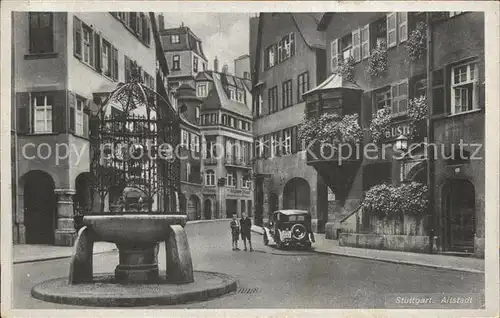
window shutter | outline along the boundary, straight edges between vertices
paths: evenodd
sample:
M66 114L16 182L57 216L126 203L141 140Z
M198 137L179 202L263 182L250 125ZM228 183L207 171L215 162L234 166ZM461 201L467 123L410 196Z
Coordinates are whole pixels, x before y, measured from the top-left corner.
M295 39L293 31L291 34L290 32L290 56L294 56L295 52Z
M66 132L66 125L67 121L65 120L66 116L67 98L67 91L62 91L54 94L52 109L52 127L54 133L62 133Z
M94 61L95 49L94 39L95 31L94 33L91 29L90 32L91 32L90 39L89 57L89 63L90 65L95 67Z
M333 72L337 69L338 65L338 55L339 51L338 44L338 39L336 39L331 42L331 72Z
M111 50L112 58L112 65L110 66L112 69L112 75L113 79L117 81L118 79L118 53L116 48L114 47L113 46Z
M408 38L408 13L406 12L399 12L398 14L397 12L398 20L398 33L399 41L400 43L406 41Z
M353 49L352 47L353 57L356 62L359 62L361 59L361 44L360 33L361 33L360 29L359 29L352 31L352 43Z
M73 31L74 37L73 42L74 54L77 58L81 59L82 57L82 25L80 20L76 17L74 17L73 22Z
M69 117L67 122L69 123L68 131L71 133L75 133L75 115L76 101L76 97L74 93L72 92L68 92L68 101Z
M369 29L370 31L369 24L368 24L361 29L361 53L362 59L368 58L370 55L370 34Z
M395 46L397 42L396 21L396 13L389 13L391 14L387 14L386 20L387 28L387 47L389 48Z
M83 116L83 137L88 138L89 136L89 115L84 113Z
M26 134L30 133L30 114L31 104L30 97L31 99L31 94L27 92L23 92L21 93L16 93L16 107L18 112L17 125L17 132L20 134Z
M95 65L96 71L100 73L101 72L102 62L102 42L101 44L102 39L100 35L96 33L95 34L94 38L95 46Z
M124 60L124 62L125 82L129 82L130 78L130 62L129 58L125 55Z
M398 91L398 84L396 84L391 86L391 110L392 114L397 114L398 112L398 102L397 98L399 94Z

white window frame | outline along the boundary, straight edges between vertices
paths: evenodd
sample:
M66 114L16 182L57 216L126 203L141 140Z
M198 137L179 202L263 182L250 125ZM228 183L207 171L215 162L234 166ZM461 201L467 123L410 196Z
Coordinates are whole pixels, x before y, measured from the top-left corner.
M91 60L90 58L92 53L93 47L93 33L91 28L83 24L82 27L82 58L81 60L86 64L90 66L91 66Z
M230 95L230 99L232 100L236 100L236 92L235 88L231 87L229 89Z
M391 115L394 116L399 116L404 115L407 113L408 109L409 92L408 79L407 79L400 81L391 85ZM400 86L402 85L406 85L406 94L402 95L400 91ZM406 101L406 108L405 112L400 110L401 103L402 101ZM394 106L398 107L397 108L397 112L394 111ZM397 94L394 94L394 89L396 90Z
M291 145L292 147L291 138L291 129L285 129L284 132L284 138L283 143L284 147L282 148L283 150L283 155L290 155L291 153Z
M385 93L384 96L384 104L385 104L384 108L389 108L389 110L391 109L392 105L392 87L389 87L388 92L384 89L383 93ZM381 108L379 108L377 96L381 94L382 92L379 91L374 94L375 100L375 112L376 112Z
M75 133L78 135L83 135L83 120L84 115L83 111L85 102L84 100L80 98L76 98L75 112L74 113L75 119L74 117L75 123Z
M37 96L33 96L32 99L34 114L33 113L34 119L34 124L33 131L35 134L48 133L53 133L52 119L53 113L52 114L53 105L48 105L48 95L39 95ZM38 105L36 101L40 98L44 99L42 105ZM43 128L37 129L37 122L43 123ZM41 114L41 119L37 116Z
M398 36L399 43L401 43L407 41L408 37L408 12L398 12L397 14Z
M241 103L243 103L244 99L244 97L242 96L244 96L242 91L237 89L236 92L236 100Z
M179 44L180 42L180 36L178 35L171 35L171 43L174 44Z
M396 12L391 12L393 13L388 13L386 17L386 30L387 44L387 48L389 48L393 47L397 45L397 19ZM394 28L390 28L390 19L393 19ZM390 36L393 32L394 34L394 40L392 43L390 40Z
M111 70L112 69L111 64L113 63L111 50L112 47L110 43L103 39L102 44L102 62L101 60L103 74L109 77L112 77Z
M215 171L213 170L207 170L205 174L205 185L208 186L215 186Z
M197 86L197 97L206 97L208 95L207 88L207 83L198 83Z
M451 103L451 114L456 114L474 110L479 108L478 97L479 70L477 61L470 61L472 62L465 63L458 65L452 67L451 72L451 89L450 93L451 97L450 99ZM460 91L467 90L467 102L468 100L468 94L470 94L468 88L465 88L466 85L472 85L472 104L465 111L464 109L458 110L456 103L456 91ZM463 67L467 68L466 69L465 76L465 80L459 79L459 83L455 83L455 73L458 69ZM474 69L470 68L474 65Z
M228 171L226 177L226 186L231 187L236 187L237 177L236 171Z
M172 70L181 70L181 60L180 55L173 55L172 60ZM176 63L177 62L178 62L177 65L178 63L178 68L175 67Z
M331 65L331 72L333 72L338 68L339 58L339 49L338 40L340 39L334 39L330 44L331 57L330 61Z
M360 36L361 40L361 59L365 59L370 57L370 25L368 24L361 28Z

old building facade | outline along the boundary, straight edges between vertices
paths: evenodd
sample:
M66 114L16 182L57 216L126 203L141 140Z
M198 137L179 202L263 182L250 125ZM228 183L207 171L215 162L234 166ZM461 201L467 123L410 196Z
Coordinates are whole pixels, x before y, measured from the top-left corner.
M254 166L256 213L255 223L260 224L266 221L272 211L282 208L296 208L309 210L312 214L314 231L323 231L324 222L321 221L326 213L326 199L327 187L312 167L307 165L305 153L297 136L297 129L304 117L305 103L301 95L322 81L325 76L325 44L322 32L317 31L316 27L321 15L305 13L262 13L257 17L251 17L250 22L250 51L252 55L253 111L254 121L253 126L255 141L255 162Z
M196 87L197 95L203 99L201 111L201 130L203 135L204 173L205 186L203 191L204 197L204 214L216 218L231 218L234 212L239 216L245 212L252 218L254 214L253 197L253 190L251 177L252 169L252 153L253 143L251 110L252 98L250 90L250 81L230 74L213 71L200 72L196 78Z
M46 12L15 12L13 19L13 117L13 137L16 150L13 160L13 239L15 243L73 245L76 233L74 223L74 200L78 200L78 188L89 168L88 111L95 106L94 94L112 91L119 82L125 82L130 74L132 62L139 66L146 86L154 87L156 79L156 55L150 19L148 13L132 12L96 13Z
M432 182L435 186L433 215L416 222L407 220L403 232L386 235L381 241L375 232L368 216L356 212L363 198L363 193L371 187L384 182L395 184L413 181L427 184L427 163L420 147L416 149L407 157L395 159L390 147L386 156L372 159L362 157L352 163L341 166L328 160L309 161L336 193L335 199L328 203L327 237L336 238L341 233L341 244L375 248L381 244L386 248L400 250L428 251L429 235L433 237L434 249L440 252L473 253L481 258L484 254L484 149L481 145L484 141L484 14L474 12L442 12L433 14L404 12L325 13L317 28L325 34L327 47L326 62L330 78L306 94L308 117L329 109L337 109L334 103L339 102L340 114L358 113L361 125L365 131L364 145L372 141L369 131L370 124L379 109L388 108L391 116L390 128L381 143L391 145L399 135L411 136L407 105L420 96L432 96L427 102L432 108L432 130L438 151L433 164ZM408 50L414 33L424 22L427 27L420 30L431 35L428 45L430 60L425 55L413 60L409 58ZM373 61L375 50L384 54L386 61L383 72L374 77L369 74L368 69ZM350 81L345 81L337 70L350 59ZM359 94L353 103L341 103L347 94ZM420 137L408 141L417 144L427 137L424 126ZM465 144L463 148L466 157L457 155L461 141ZM343 189L340 184L349 185Z
M177 107L181 117L181 143L178 151L181 157L181 192L180 197L181 211L187 215L189 220L204 219L203 208L203 179L201 175L203 162L201 158L201 146L200 113L202 100L197 96L195 88L195 78L197 74L207 68L207 60L203 51L202 41L197 37L189 27L182 25L176 28L165 29L163 16L159 15L159 31L165 56L170 72L168 77L169 87L175 98Z

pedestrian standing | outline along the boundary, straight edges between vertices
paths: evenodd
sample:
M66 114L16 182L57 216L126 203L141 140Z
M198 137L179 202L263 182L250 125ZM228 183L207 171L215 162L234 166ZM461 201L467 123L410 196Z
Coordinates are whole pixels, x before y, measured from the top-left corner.
M240 221L241 233L241 237L243 241L244 245L244 251L247 251L247 247L246 242L248 240L250 251L253 251L251 240L251 228L252 224L251 219L247 216L245 212L242 212L242 217Z
M232 238L232 250L235 251L239 251L238 244L240 229L238 222L236 213L233 213L232 219L230 223L231 232Z

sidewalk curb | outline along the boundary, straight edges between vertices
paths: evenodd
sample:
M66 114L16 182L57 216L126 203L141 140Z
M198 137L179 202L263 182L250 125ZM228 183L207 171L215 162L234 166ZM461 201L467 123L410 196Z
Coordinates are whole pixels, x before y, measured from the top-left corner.
M48 257L44 258L32 259L16 261L13 262L14 265L20 264L33 263L45 261L57 260L60 259L70 258L73 256L71 255L67 256L60 256ZM97 252L92 255L96 255L108 253L113 252L118 250L115 247L114 249L106 251Z
M474 269L454 267L452 266L445 266L435 265L424 263L412 262L396 260L384 258L380 258L360 255L354 255L346 253L337 252L320 250L313 249L313 252L320 254L329 255L336 255L340 256L371 260L389 263L417 266L438 269L451 270L464 272L484 274L484 271ZM263 233L261 233L256 230L252 229L252 231L258 234L263 235Z
M19 264L34 263L38 262L56 260L61 259L70 258L73 256L71 255L68 255L64 256L57 256L40 258L15 261L12 263L15 265ZM198 220L188 221L186 224L210 223L213 222L231 220L229 219L213 219L209 220ZM96 255L108 253L115 251L117 251L117 248L113 248L113 249L105 251L101 251L93 254Z

